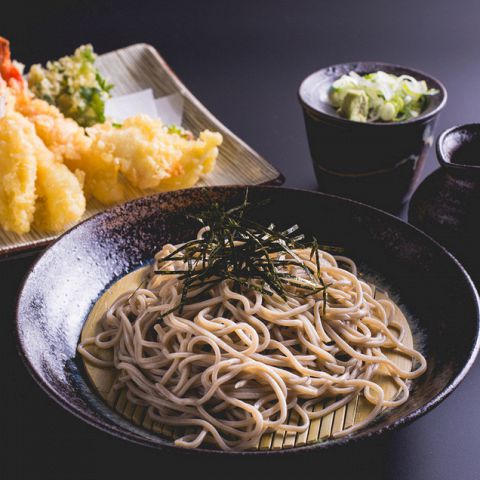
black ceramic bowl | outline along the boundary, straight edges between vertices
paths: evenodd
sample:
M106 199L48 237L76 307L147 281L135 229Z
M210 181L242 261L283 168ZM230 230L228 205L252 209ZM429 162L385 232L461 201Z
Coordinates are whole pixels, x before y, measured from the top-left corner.
M446 103L447 93L444 86L436 79L422 72L401 66L375 62L353 62L326 67L308 76L301 84L298 94L303 111L310 150L320 191L350 197L392 211L397 211L408 199L422 170L428 149L433 142L433 134L436 118ZM379 70L398 75L410 75L419 80L425 80L429 88L438 89L438 94L427 98L428 102L422 114L416 118L400 122L372 122L362 123L342 118L328 102L328 92L333 82L343 75L353 71L361 75Z
M179 242L192 238L197 228L184 216L214 201L231 205L238 204L244 199L245 187L215 187L185 190L143 198L111 209L94 217L75 227L54 243L34 264L21 290L18 302L17 319L19 349L29 371L42 388L63 407L91 424L116 436L144 445L160 448L175 448L172 443L127 421L109 408L94 392L85 376L75 350L83 324L92 306L106 288L122 276L152 259L152 255L166 242ZM395 295L416 323L428 364L428 371L413 383L410 399L402 406L386 413L362 430L349 437L281 452L321 450L356 439L380 434L410 422L434 407L458 386L472 364L479 348L479 299L470 279L455 259L440 246L418 230L388 214L352 201L318 193L274 187L250 187L250 200L270 199L270 203L256 211L257 220L289 226L297 222L307 235L314 234L322 243L342 245L363 271L372 273L378 282ZM196 452L213 452L205 449Z

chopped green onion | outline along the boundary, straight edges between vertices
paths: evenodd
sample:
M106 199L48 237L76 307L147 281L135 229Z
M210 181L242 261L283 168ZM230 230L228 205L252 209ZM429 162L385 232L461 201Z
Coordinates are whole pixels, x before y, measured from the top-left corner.
M419 116L426 107L426 97L438 94L438 90L428 87L424 80L417 80L409 75L396 76L382 71L371 73L361 76L352 71L348 75L344 75L335 81L330 88L329 97L330 102L337 110L340 115L351 120L363 122L373 122L377 121L390 122L404 121Z

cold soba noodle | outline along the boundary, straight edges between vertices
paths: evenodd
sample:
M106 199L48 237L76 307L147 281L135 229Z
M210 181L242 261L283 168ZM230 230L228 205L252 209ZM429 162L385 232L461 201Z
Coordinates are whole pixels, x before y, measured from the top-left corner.
M374 300L371 288L357 276L355 264L347 258L333 256L313 243L310 247L300 246L301 237L293 237L294 228L281 233L244 221L240 212L233 210L201 218L204 225L195 240L179 246L166 245L158 252L146 285L117 299L102 319L101 333L82 342L78 351L95 366L118 369L117 387L126 389L128 401L148 408L150 418L162 424L185 427L187 433L175 440L176 445L193 448L212 441L223 450L242 450L256 447L262 434L269 431L305 432L313 420L332 412L362 394L374 407L366 419L334 435L341 436L363 427L384 409L398 406L409 398L408 381L421 375L427 369L423 355L402 343L405 333L402 326L394 320L395 305L388 299ZM371 379L381 366L397 387L397 395L387 400L383 388ZM404 371L385 356L392 351L399 352L413 361L413 370ZM92 345L113 351L113 362L108 362L88 353ZM288 425L288 419L294 410L300 419L297 425ZM327 398L335 401L320 409Z

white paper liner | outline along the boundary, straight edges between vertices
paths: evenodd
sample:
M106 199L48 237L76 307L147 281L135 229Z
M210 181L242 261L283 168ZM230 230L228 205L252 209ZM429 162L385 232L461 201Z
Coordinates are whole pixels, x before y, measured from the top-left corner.
M139 114L144 114L153 117L160 118L164 124L168 125L173 124L181 126L183 110L183 97L179 94L175 94L155 99L151 89L147 89L138 92L111 98L106 103L105 111L106 117L120 123L124 121L129 117Z

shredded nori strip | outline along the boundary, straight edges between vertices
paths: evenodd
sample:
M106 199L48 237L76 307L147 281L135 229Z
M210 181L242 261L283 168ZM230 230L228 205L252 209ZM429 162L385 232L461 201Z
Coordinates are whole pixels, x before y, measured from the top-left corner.
M276 230L272 223L267 227L245 217L246 213L254 207L258 208L261 204L248 202L248 189L243 203L228 210L215 202L207 209L188 217L198 222L201 227L207 227L202 238L187 242L159 261L160 265L173 260L183 260L186 264L187 269L172 271L159 268L153 272L159 275L178 275L178 279L183 282L180 304L163 313L162 317L177 310L182 313L184 305L196 302L214 286L225 280L233 280L233 289L250 288L269 296L276 294L286 301L286 287L296 287L299 296L306 297L322 292L324 313L327 305L327 290L329 286L323 280L320 274L320 246L315 238L310 242L304 242L304 236L298 233L299 225L294 225L282 231ZM295 277L280 269L287 266L297 266L305 271L312 285L294 282ZM314 259L317 268L316 272L297 259L293 250L311 248L310 260ZM274 254L283 252L294 258L270 258ZM189 291L203 287L196 295L189 295ZM252 279L261 281L253 284Z

